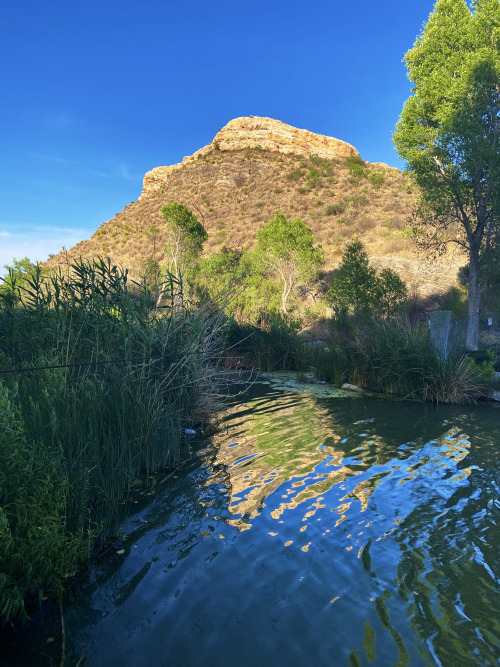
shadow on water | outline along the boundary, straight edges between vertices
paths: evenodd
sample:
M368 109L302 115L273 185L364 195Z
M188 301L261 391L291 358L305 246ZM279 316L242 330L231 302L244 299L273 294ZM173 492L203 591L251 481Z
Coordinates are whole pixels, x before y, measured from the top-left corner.
M66 602L65 614L68 649L75 662L84 652L88 666L119 666L374 665L497 665L500 658L499 533L498 413L492 406L444 407L370 399L340 399L277 391L265 385L256 385L244 401L230 406L215 437L161 487L161 491L124 523L121 547L93 565L89 581Z

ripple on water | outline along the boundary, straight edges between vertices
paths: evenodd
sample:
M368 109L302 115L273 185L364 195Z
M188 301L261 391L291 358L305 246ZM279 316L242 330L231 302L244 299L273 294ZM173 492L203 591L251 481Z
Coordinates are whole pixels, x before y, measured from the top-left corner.
M75 654L86 645L89 665L200 665L409 664L496 664L500 657L499 538L498 467L496 425L487 411L473 408L467 415L454 409L368 400L334 400L262 389L262 394L230 409L215 440L177 480L171 480L147 509L126 524L126 555L113 558L78 603L66 611L67 625L72 629Z

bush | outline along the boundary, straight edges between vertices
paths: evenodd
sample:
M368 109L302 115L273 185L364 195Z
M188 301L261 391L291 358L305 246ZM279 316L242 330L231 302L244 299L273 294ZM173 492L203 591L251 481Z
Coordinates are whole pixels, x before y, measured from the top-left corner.
M322 172L318 169L314 167L310 167L307 176L307 181L310 188L314 187L320 184L321 180Z
M333 324L331 340L326 348L315 352L317 358L310 361L315 365L317 377L340 385L345 382L354 383L372 391L391 393L407 398L413 398L440 403L462 403L473 402L485 394L485 371L468 356L457 355L442 359L430 342L427 327L413 326L393 320L370 320L356 326L344 317Z
M461 319L467 317L467 289L463 287L452 286L444 297L442 307L445 310L451 311L455 319Z
M360 156L349 156L345 158L345 163L348 168L352 178L358 180L363 177L366 177L367 173L365 168L366 166L365 162L362 160Z
M297 168L288 174L287 178L290 180L294 181L298 181L301 179L302 175L302 170L299 168Z
M375 189L379 189L385 182L385 177L382 173L378 172L371 172L368 177L368 179L372 185Z
M347 204L344 200L339 200L329 205L326 209L326 214L329 215L337 215L342 213L346 210Z
M297 333L299 324L286 320L278 314L270 318L267 324L259 327L255 325L239 323L232 319L228 332L226 343L226 349L230 355L241 356L244 367L249 367L261 371L290 370L304 370L304 344L300 339Z

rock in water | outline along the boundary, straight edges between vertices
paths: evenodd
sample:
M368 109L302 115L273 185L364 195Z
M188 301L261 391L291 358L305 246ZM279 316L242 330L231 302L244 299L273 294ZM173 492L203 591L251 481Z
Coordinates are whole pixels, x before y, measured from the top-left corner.
M358 392L362 392L363 390L359 387L357 385L346 383L344 383L341 388L346 391Z

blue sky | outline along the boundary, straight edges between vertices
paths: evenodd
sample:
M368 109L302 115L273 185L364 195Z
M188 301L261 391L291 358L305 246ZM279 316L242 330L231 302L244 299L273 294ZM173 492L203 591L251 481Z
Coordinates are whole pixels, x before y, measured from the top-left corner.
M158 165L175 163L211 141L219 128L235 117L252 115L269 116L303 129L340 138L354 145L365 159L402 167L390 139L410 87L402 60L433 8L433 0L337 1L255 0L251 1L151 0L89 0L85 2L20 0L3 4L0 28L0 243L0 266L27 255L34 262L90 236L98 226L139 196L144 172Z

